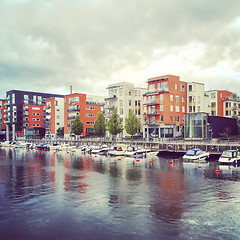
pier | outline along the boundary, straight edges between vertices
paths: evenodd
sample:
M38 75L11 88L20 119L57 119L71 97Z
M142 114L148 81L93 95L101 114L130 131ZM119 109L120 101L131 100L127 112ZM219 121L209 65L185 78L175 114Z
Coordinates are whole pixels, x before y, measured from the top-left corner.
M112 140L104 138L81 138L78 140L54 139L48 140L44 139L38 140L25 140L31 143L39 144L49 142L47 143L54 144L52 143L68 144L72 146L91 145L100 145L105 144L109 146L120 144L125 144L128 146L134 146L136 145L144 148L148 148L152 150L176 153L184 153L188 150L194 148L198 148L204 151L208 151L212 154L220 154L226 150L240 150L240 143L238 142L220 141L222 142L214 141L182 141L184 140L176 141L154 141L132 140L124 140L122 139Z

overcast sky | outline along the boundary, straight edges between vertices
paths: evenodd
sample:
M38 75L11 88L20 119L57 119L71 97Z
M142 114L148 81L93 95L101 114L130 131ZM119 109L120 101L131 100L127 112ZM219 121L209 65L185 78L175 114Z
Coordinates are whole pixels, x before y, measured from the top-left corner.
M107 93L106 89L107 85L121 81L133 82L135 86L146 87L146 82L148 78L169 74L178 75L182 81L196 81L205 83L205 89L227 89L231 91L240 93L240 0L110 0L0 0L0 97L4 97L6 91L13 89L22 90L47 92L59 94L68 94L71 84L74 92L78 92L103 96Z

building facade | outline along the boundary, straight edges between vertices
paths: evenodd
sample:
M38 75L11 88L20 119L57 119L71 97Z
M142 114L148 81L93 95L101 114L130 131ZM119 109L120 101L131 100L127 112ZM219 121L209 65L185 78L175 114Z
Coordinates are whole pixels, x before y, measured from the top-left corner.
M110 117L114 109L117 108L117 112L122 119L123 121L123 127L125 124L125 120L128 116L130 110L133 110L137 117L140 121L142 126L143 122L143 93L147 90L144 88L134 88L134 84L127 82L122 82L120 83L112 84L107 87L108 93L108 97L105 98L105 117L107 122ZM124 137L128 136L124 128L123 132L118 135L120 137ZM106 136L110 136L109 132Z
M34 92L15 90L11 90L6 93L6 139L9 140L15 140L16 135L24 137L24 132L26 133L28 131L32 132L32 128L38 128L38 127L31 125L26 126L27 121L24 126L24 117L26 121L26 112L23 107L23 105L36 107L45 105L45 100L52 97L63 97L63 95L51 94L48 93ZM34 114L32 117L35 118ZM30 121L30 119L27 120ZM38 123L33 123L36 124Z
M206 91L206 93L209 97L209 102L211 110L210 111L210 115L213 116L219 116L223 117L224 115L224 111L223 106L224 106L223 102L231 96L232 96L233 93L229 91L225 90L209 90L211 91Z
M210 114L211 110L209 100L209 95L205 94L204 88L204 84L202 83L192 82L188 82L187 85L187 113L194 113L205 112Z
M58 128L60 128L64 127L64 97L60 98L61 97L56 97L52 98L46 99L46 101L44 113L44 118L45 138L56 138L56 136Z
M6 100L4 99L0 99L0 140L4 140L6 137L6 121L5 123L6 119Z
M182 127L184 123L184 115L187 110L187 83L180 81L179 76L167 75L162 76L148 79L148 89L144 95L144 117L143 136L145 139L164 138L171 138L182 134Z
M97 97L91 96L87 97L86 94L76 93L72 93L74 94L65 95L64 98L64 137L66 138L70 137L74 135L71 131L71 127L72 123L77 115L79 115L80 119L83 123L84 127L84 131L81 135L86 136L84 135L89 135L93 134L93 128L98 112L103 112L104 108L103 99L103 97Z

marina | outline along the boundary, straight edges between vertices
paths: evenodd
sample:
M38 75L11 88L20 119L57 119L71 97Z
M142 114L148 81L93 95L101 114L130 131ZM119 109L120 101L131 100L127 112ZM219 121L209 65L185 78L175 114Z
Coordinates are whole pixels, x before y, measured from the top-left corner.
M176 159L159 157L149 158L134 158L122 156L107 156L96 154L84 154L78 149L74 151L41 151L36 149L10 148L0 148L0 190L1 194L0 219L1 235L3 239L124 239L237 239L240 233L239 226L239 207L240 167L221 165L214 161L204 162L184 162L181 157Z

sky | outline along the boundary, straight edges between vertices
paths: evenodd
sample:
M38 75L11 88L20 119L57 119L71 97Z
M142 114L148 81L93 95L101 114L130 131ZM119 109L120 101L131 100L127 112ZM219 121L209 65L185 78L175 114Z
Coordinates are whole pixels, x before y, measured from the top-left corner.
M169 74L180 76L180 80L188 82L200 82L205 84L205 90L216 89L229 90L240 94L240 0L234 0L138 0L0 0L0 97L5 97L6 91L14 89L19 90L36 91L59 94L69 94L71 84L74 92L84 93L103 96L107 95L106 87L110 84L121 82L132 82L137 87L147 87L146 79Z

